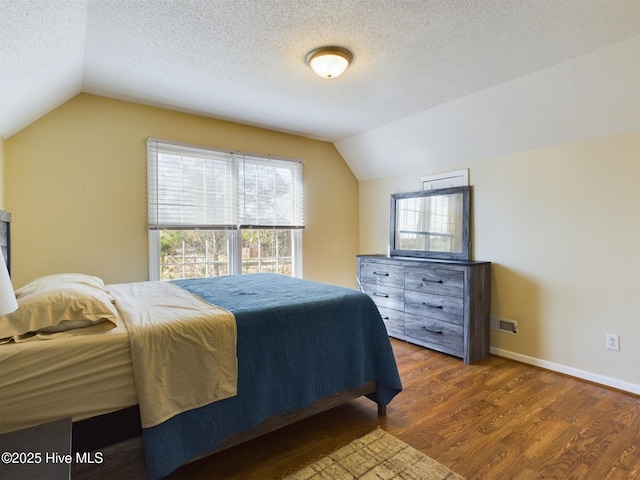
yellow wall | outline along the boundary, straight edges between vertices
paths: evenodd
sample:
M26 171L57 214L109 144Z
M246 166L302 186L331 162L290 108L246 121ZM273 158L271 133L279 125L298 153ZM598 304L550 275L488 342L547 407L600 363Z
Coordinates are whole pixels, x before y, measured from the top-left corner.
M5 206L12 212L13 254L13 280L16 288L40 275L68 271L84 272L100 276L108 283L143 281L148 279L148 253L146 218L146 140L149 136L202 145L303 160L306 228L303 235L304 277L345 286L355 286L355 257L358 246L358 182L333 145L296 136L84 94L81 94L5 141Z
M419 189L419 176L439 172L426 169L407 176L358 183L333 145L286 134L88 95L81 94L0 144L0 203L13 214L13 277L16 288L39 275L65 271L91 272L111 283L147 280L148 273L146 215L146 137L151 136L191 143L304 160L306 227L304 235L304 277L354 287L356 253L387 253L389 194ZM570 144L450 167L470 169L473 198L472 251L475 259L492 261L492 315L518 320L520 329L518 337L492 331L491 344L496 352L564 367L583 376L607 377L640 389L640 255L637 245L640 234L640 131ZM621 352L605 350L605 332L621 335Z
M515 358L536 359L588 373L619 380L640 388L640 190L640 131L617 136L552 147L453 167L470 169L470 182L473 186L473 245L474 259L492 261L492 316L519 320L519 336L492 331L491 346L500 353L513 353ZM389 229L388 214L390 193L419 190L419 176L440 172L424 171L411 176L360 182L360 253L386 253ZM605 333L620 334L621 352L605 350Z

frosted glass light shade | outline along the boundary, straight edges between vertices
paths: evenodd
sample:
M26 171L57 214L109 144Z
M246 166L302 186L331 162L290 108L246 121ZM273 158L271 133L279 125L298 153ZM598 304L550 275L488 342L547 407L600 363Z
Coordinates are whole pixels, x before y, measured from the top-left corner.
M346 70L353 58L351 52L341 47L321 47L311 51L307 55L306 60L309 65L314 71L318 75L325 78L334 78L340 75Z
M17 310L18 306L12 285L1 249L0 250L0 316L5 315Z

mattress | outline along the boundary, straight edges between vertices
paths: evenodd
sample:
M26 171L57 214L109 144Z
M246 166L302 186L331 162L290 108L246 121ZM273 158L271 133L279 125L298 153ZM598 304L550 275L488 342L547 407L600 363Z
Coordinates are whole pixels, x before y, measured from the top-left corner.
M137 405L138 401L132 370L130 347L126 327L122 324L109 331L97 334L73 336L38 341L0 345L0 434L70 416L76 421Z
M270 417L307 407L317 401L347 390L358 389L370 382L377 382L376 402L386 406L402 388L392 348L382 319L372 299L360 291L270 273L172 281L177 285L207 301L233 313L237 321L238 395L175 416L163 423L142 430L147 475L150 480L162 478L179 466L216 449L224 437L256 428Z
M237 322L238 395L183 412L157 425L142 430L148 479L160 479L183 464L215 449L225 437L253 429L270 417L297 410L344 391L358 389L371 382L376 382L377 390L372 397L380 405L387 405L402 389L392 349L380 314L370 297L358 291L274 274L247 275L173 281L174 285L232 313ZM123 321L108 332L0 345L0 432L6 432L69 416L77 421L138 405L131 355L130 336Z

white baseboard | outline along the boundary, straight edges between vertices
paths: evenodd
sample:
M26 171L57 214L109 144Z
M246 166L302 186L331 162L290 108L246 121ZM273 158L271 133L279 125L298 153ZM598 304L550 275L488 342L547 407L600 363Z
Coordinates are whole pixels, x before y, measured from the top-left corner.
M564 374L603 385L631 393L640 395L640 385L635 384L628 382L582 370L524 355L490 346L490 353L499 356Z

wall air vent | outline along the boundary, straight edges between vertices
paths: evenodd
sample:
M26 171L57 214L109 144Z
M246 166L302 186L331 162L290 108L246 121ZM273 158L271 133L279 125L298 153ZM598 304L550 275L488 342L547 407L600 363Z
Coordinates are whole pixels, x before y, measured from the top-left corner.
M518 322L515 320L505 319L491 316L490 321L490 329L515 335L518 335Z

